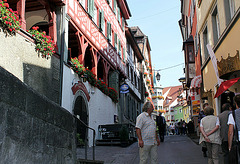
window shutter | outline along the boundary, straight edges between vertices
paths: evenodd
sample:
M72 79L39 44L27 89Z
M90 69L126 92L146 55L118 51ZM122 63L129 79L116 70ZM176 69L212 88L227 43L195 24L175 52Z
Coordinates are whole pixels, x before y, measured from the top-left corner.
M114 0L113 9L113 10L116 15L116 8L117 4L116 0Z
M125 21L123 17L122 18L122 29L124 32Z
M123 60L125 63L125 54L126 56L125 52L125 48L123 46Z
M98 13L99 17L98 24L99 28L101 28L101 11L100 8Z
M105 24L104 17L104 11L102 9L101 14L101 19L100 17L101 21L101 25L100 28L104 31L105 31L104 28L104 22Z
M117 35L118 34L114 33L114 46L116 50L117 48Z
M107 37L110 41L111 39L111 26L110 22L107 22Z
M88 0L88 12L92 18L94 15L94 0Z
M118 50L120 57L122 57L121 54L121 43L119 38L118 41Z
M117 8L117 17L118 15L117 19L118 17L118 22L121 23L120 18L120 10L118 6Z

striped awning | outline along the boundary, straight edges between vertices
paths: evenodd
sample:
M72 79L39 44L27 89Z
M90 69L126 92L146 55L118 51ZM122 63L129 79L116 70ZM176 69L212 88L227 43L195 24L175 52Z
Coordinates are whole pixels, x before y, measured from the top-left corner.
M197 75L199 76L195 76L191 81L190 89L191 88L200 88L200 86L202 82L202 80L201 75Z

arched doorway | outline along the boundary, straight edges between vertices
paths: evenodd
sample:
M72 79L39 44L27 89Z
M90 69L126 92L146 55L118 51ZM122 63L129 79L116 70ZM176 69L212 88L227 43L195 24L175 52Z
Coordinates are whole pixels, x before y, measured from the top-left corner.
M77 92L75 101L73 110L73 114L79 118L83 123L82 123L79 121L77 121L77 128L76 126L77 132L77 146L83 146L85 143L85 141L88 137L88 129L85 127L88 126L88 107L86 99L83 92L82 91L78 91L80 92ZM87 146L86 144L85 146Z

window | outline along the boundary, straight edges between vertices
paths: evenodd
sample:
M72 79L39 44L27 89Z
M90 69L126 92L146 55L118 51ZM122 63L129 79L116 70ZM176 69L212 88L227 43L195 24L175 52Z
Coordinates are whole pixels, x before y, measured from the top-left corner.
M123 60L125 63L126 59L126 54L124 46L123 48Z
M94 18L94 0L88 0L88 8L87 9L89 10L87 10L91 17Z
M203 51L204 55L204 60L202 61L208 60L206 59L210 56L209 55L206 45L208 44L208 31L207 26L206 26L203 32L203 39L204 53Z
M122 16L122 30L124 31L125 24L125 20Z
M105 29L104 31L105 27L105 23L104 16L104 11L103 10L99 10L99 26L102 31L103 31L103 32L105 36Z
M112 34L111 23L109 22L107 22L107 38L110 42L111 40Z
M121 8L117 7L117 18L120 25L121 23L120 17L121 19L120 13L120 9Z
M117 51L118 46L117 48L118 42L117 35L118 34L114 33L114 46Z
M122 59L122 51L121 48L122 50L121 43L120 39L118 39L118 40L118 53L121 59Z
M115 14L118 12L116 11L117 9L117 2L118 1L114 0L113 6L113 10Z
M98 20L98 18L97 20L98 16L98 10L96 6L97 5L94 5L93 14L93 20L95 23L96 25Z
M235 13L235 7L234 0L224 0L225 13L226 21L226 25L228 25L233 17Z
M113 1L111 0L108 1L110 2L109 5L112 9L113 3Z
M230 13L230 17L233 18L235 11L235 9L234 0L229 0L229 5Z
M219 17L217 8L216 6L212 14L212 19L213 33L214 44L216 45L217 42L220 36Z

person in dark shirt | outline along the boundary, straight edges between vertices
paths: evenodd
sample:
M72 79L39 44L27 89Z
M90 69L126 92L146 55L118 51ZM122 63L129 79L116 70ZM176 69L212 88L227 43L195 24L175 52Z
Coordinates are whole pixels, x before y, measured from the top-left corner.
M156 117L156 121L158 128L160 140L162 142L164 142L164 136L166 129L166 123L165 118L160 114L162 114L160 111L159 116Z

